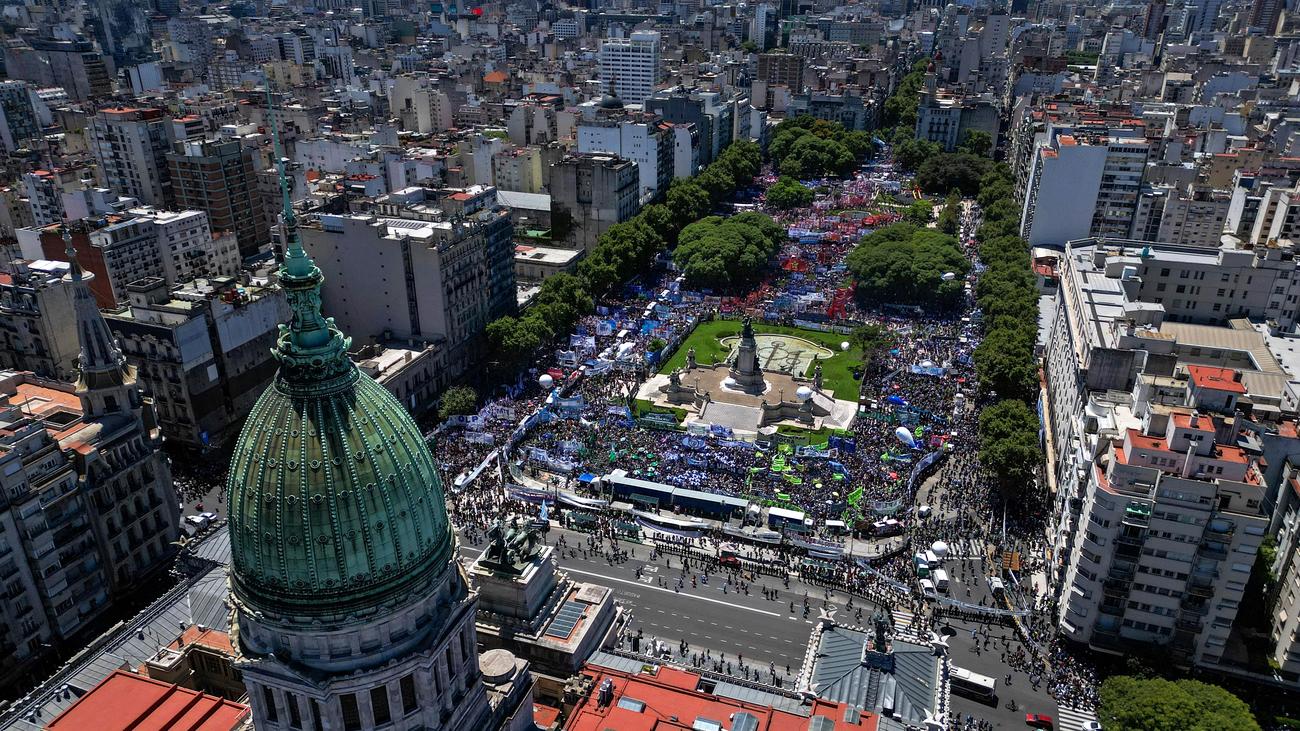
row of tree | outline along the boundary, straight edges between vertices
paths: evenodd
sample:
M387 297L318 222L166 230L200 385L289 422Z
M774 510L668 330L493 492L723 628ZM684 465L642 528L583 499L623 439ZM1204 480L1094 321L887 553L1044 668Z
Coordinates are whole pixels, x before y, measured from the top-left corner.
M768 216L758 212L746 212L727 218L711 216L691 224L680 232L677 246L673 253L674 264L685 274L687 284L692 287L728 291L747 291L759 282L771 258L777 254L786 237L786 231Z
M873 151L872 136L866 132L846 130L840 123L816 119L807 114L781 121L774 130L768 146L768 155L780 175L801 179L828 176L847 176L855 170L859 161Z
M1034 352L1038 330L1038 295L1030 260L1028 243L1018 236L1019 220L1010 173L1005 165L996 165L981 178L977 200L983 211L984 220L976 233L980 258L985 267L976 286L976 299L983 317L983 339L973 355L982 396L995 400L981 411L978 430L981 464L999 476L1005 485L1032 486L1036 468L1044 458L1039 443L1039 419L1033 407L1039 392L1038 365Z
M870 303L896 303L932 308L949 309L960 303L964 285L963 280L970 266L954 237L910 222L902 222L868 233L847 257L846 266L856 279L856 293L861 300ZM923 212L928 219L930 208L926 208Z
M910 133L916 126L919 94L924 84L925 74L931 59L923 58L914 62L910 72L901 79L892 95L886 99L883 109L883 126L905 129Z
M579 264L576 275L560 274L545 279L531 306L521 316L500 318L487 325L486 336L494 358L508 371L527 362L535 351L558 336L569 332L577 321L593 309L595 299L648 268L658 253L677 244L678 235L687 225L708 215L716 204L751 183L761 170L762 158L759 146L747 139L731 143L703 172L690 178L673 180L662 202L646 206L630 220L612 226L601 235L596 245Z

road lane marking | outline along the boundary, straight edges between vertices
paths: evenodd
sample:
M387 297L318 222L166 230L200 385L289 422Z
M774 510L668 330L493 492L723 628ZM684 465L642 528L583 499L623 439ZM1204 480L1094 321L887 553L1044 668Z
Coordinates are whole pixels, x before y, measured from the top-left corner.
M734 609L738 609L775 617L785 616L777 613L727 602L715 599L678 592L668 589L595 573L569 567L561 566L561 570L621 583L634 585L641 589L649 589L673 595L716 604Z

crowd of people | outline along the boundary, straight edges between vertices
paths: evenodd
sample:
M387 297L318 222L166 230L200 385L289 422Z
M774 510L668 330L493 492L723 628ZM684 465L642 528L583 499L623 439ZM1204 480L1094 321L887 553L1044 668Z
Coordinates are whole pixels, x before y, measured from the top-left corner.
M539 368L485 408L473 427L440 433L437 453L446 476L477 476L449 493L449 506L471 540L480 540L484 526L504 510L536 510L522 503L512 504L500 487L515 474L541 484L582 493L582 475L603 475L616 468L655 482L800 509L822 530L826 520L844 518L865 538L872 520L888 514L906 522L906 543L916 550L944 541L952 548L953 598L978 609L994 603L981 586L988 576L1003 574L1005 557L1015 556L1007 592L1022 614L1015 625L1021 636L1014 649L1009 640L998 650L1007 666L1024 672L1033 688L1044 688L1063 703L1086 709L1095 703L1095 675L1086 664L1055 644L1053 606L1046 591L1043 524L1046 507L1032 499L1008 504L977 461L973 352L979 332L968 312L867 311L843 297L843 257L869 225L895 220L890 208L854 213L847 206L871 207L893 171L879 167L844 183L827 182L813 209L773 214L793 234L776 271L747 298L730 299L683 291L680 282L667 273L641 280L582 321L552 368ZM647 429L636 417L635 394L659 363L645 355L660 345L674 346L700 321L743 313L777 323L813 317L849 328L875 323L886 328L892 341L859 369L861 411L839 443L804 452L769 441L749 441L724 435L690 439L679 431ZM895 551L867 560L807 560L787 545L741 547L745 559L780 567L808 582L846 591L911 616L911 629L921 632L937 625L916 585L916 567L910 551ZM707 530L690 536L656 535L659 545L691 555L712 556L735 535ZM762 678L762 668L747 668L706 650L668 649L691 666ZM545 405L551 390L569 402L569 410L520 430L520 424ZM617 515L602 514L590 529L598 542L618 545ZM973 260L977 210L964 217L960 240ZM572 376L576 362L616 361L595 375ZM939 451L934 469L911 478L918 460ZM500 449L502 465L477 470L490 449ZM792 313L790 302L815 303L819 310ZM914 445L900 442L899 425L917 436ZM553 389L543 389L533 381L545 372Z

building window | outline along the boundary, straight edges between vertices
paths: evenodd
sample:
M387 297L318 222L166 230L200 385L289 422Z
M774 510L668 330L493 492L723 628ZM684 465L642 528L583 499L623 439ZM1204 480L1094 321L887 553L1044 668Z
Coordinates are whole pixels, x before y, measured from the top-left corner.
M302 720L296 696L294 694L286 692L285 696L289 719L289 727L293 729L302 729Z
M273 690L269 687L263 686L263 698L266 709L265 715L268 720L274 722L278 722L278 715Z
M374 723L377 725L385 724L391 721L391 716L388 695L386 686L382 686L371 689L370 694Z
M361 727L361 722L359 708L355 694L348 693L340 697L340 707L345 731L360 731Z
M409 714L415 711L417 707L417 695L413 675L408 674L400 679L399 685L402 699L403 711L404 714Z

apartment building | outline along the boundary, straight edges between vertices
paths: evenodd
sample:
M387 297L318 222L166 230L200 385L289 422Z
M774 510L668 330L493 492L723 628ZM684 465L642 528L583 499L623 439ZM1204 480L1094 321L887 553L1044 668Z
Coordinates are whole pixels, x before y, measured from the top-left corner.
M204 277L226 277L236 275L240 269L241 257L236 236L230 231L214 232L210 226L208 214L199 210L164 211L146 207L130 208L127 213L135 219L150 222L153 227L158 251L163 264L164 278L167 282L176 284Z
M212 234L205 212L197 211L161 211L146 206L125 211L75 220L70 224L72 244L81 268L96 275L90 284L101 307L114 309L127 303L127 285L142 278L157 277L172 285L200 277L234 275L239 271L240 259L233 235ZM23 258L67 261L61 223L20 229L15 232Z
M28 147L32 141L41 139L42 131L31 98L31 91L27 82L19 80L7 80L0 82L0 144L6 152L12 153L23 147Z
M736 137L735 131L739 100L721 93L689 87L676 87L657 92L644 102L644 109L673 124L694 124L697 130L700 143L699 162L700 166L708 166Z
M1053 128L1046 143L1037 149L1029 173L1021 221L1021 235L1033 246L1063 246L1066 242L1091 236L1128 237L1136 210L1150 145L1145 139L1119 136L1077 137L1065 130Z
M164 278L154 277L135 281L127 286L128 304L104 315L128 362L135 366L140 382L153 397L159 426L167 440L192 449L219 447L237 434L243 419L273 377L277 366L272 354L279 323L291 316L284 292L277 287L244 286L231 276L188 280L173 290Z
M25 80L40 88L62 87L73 100L84 101L107 97L112 94L113 87L106 63L89 39L59 40L51 38L32 38L28 44L16 39L4 45L4 56L6 72L9 78Z
M516 304L513 253L513 228L509 211L498 203L495 188L477 186L464 190L409 188L353 205L355 210L364 209L366 213L316 214L302 226L303 244L326 276L322 308L359 341L394 338L427 341L444 348L453 374L461 373L476 353L476 341L489 321L514 312Z
M257 176L256 151L237 140L189 141L176 143L174 150L166 155L177 208L200 210L207 214L209 224L214 231L234 233L241 257L254 256L270 244L270 234L263 211Z
M1130 228L1129 239L1169 242L1189 246L1218 247L1222 239L1231 201L1228 191L1217 190L1197 183L1184 186L1160 185L1144 187L1140 194Z
M582 154L605 153L636 162L639 176L638 199L644 205L666 190L673 177L675 142L671 126L655 114L627 114L619 110L607 115L598 114L593 110L585 110L587 115L577 125L577 151Z
M799 56L787 53L758 53L757 79L772 85L782 85L797 91L802 89L805 59Z
M73 327L81 341L75 382L44 381L25 373L0 373L0 424L0 569L6 593L0 637L2 673L18 673L59 641L72 639L105 613L112 603L128 596L170 564L179 534L179 505L150 400L140 392L134 368L125 362L105 324L88 285L92 276L72 265L66 278L73 295Z
M1294 557L1300 525L1294 468L1300 444L1293 419L1300 405L1287 354L1294 325L1294 256L1289 243L1252 250L1226 244L1221 250L1145 242L1089 239L1068 244L1061 261L1058 297L1044 353L1044 418L1051 484L1055 493L1052 585L1057 587L1058 627L1064 637L1106 651L1121 651L1135 641L1167 646L1177 662L1211 667L1225 660L1239 641L1234 626L1257 549L1266 535L1277 535L1279 548L1273 570L1279 589L1270 599L1275 661L1283 673L1299 673L1293 587L1300 584Z
M1176 660L1207 666L1217 665L1225 652L1257 551L1270 521L1264 509L1264 479L1257 459L1237 445L1233 416L1237 398L1246 392L1239 373L1230 369L1186 365L1185 402L1176 406L1142 403L1130 419L1119 420L1088 476L1072 550L1062 555L1065 565L1057 627L1064 638L1116 653L1136 642L1168 646Z
M157 243L156 233L151 223L128 215L111 214L106 216L73 221L68 226L76 261L83 270L94 275L89 285L100 307L115 307L126 302L126 285L144 277L165 277L166 271ZM23 258L68 262L62 224L18 229L16 235Z
M546 184L540 150L535 147L520 147L498 152L492 156L493 180L495 186L500 190L539 194L545 192Z
M639 210L639 170L636 162L607 155L591 154L567 156L550 168L552 240L558 245L588 251L594 247L602 233L615 224L630 220Z
M64 278L69 268L67 263L42 260L31 261L21 259L10 262L8 272L0 273L0 369L32 372L44 378L67 380L73 377L79 345L73 309L72 294Z
M92 152L98 161L106 184L119 193L133 197L145 204L170 209L174 200L167 155L171 148L171 124L162 109L115 107L100 109L91 120L89 128Z
M600 78L603 88L612 89L617 96L629 103L640 103L650 96L663 76L661 61L661 37L658 31L639 30L632 32L628 38L607 38L601 41L599 53Z

